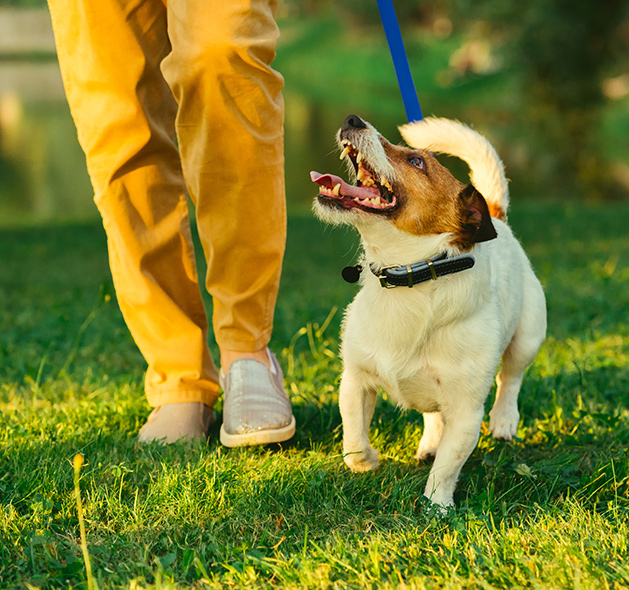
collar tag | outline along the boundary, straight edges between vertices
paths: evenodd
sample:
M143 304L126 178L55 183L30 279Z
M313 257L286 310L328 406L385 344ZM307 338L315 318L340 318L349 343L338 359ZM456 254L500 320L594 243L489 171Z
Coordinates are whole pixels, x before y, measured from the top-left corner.
M356 265L354 266L347 266L343 268L341 273L344 280L349 283L355 283L359 281L360 274L363 269L362 265Z

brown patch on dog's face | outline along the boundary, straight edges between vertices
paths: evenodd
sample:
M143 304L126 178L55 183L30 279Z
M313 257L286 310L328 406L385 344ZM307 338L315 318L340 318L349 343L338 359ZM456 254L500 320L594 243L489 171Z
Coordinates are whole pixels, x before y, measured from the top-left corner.
M417 150L391 144L386 139L380 138L387 157L396 172L396 182L392 188L398 199L399 205L391 214L390 218L397 228L411 234L422 235L450 233L454 235L453 245L463 250L469 250L474 243L490 240L497 236L491 221L491 216L484 198L472 185L465 185L459 181L427 150Z
M465 186L460 182L426 150L415 150L400 146L395 146L381 139L388 159L395 169L397 180L393 188L400 202L398 209L392 216L393 223L400 229L408 233L419 235L438 234L452 231L452 227L456 225L456 209L455 204L458 195Z

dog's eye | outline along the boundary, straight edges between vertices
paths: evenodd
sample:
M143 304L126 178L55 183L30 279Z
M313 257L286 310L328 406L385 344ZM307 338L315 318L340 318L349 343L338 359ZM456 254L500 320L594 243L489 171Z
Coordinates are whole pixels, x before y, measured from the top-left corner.
M425 164L425 160L420 156L416 155L412 155L408 157L408 163L413 166L419 169L420 170L425 171L426 166Z

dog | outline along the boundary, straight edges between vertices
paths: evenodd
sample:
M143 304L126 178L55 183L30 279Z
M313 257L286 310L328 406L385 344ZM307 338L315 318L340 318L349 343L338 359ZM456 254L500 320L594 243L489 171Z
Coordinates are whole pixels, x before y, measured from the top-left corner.
M350 185L338 176L310 172L320 191L314 202L314 213L326 223L354 225L361 237L363 258L360 264L343 270L348 281L360 280L361 289L347 309L342 325L341 352L343 367L339 394L345 464L356 473L378 468L379 452L370 445L369 428L380 387L401 407L423 412L424 426L416 456L419 461L434 456L424 495L441 508L454 506L453 494L461 469L477 445L486 401L495 377L498 386L488 427L496 439L514 439L519 423L517 400L525 369L532 363L546 335L546 308L543 290L522 247L507 226L508 188L502 163L489 141L463 123L441 118L429 118L399 127L408 146L391 144L370 124L355 115L349 115L336 139L356 183ZM466 161L470 168L470 184L462 184L435 158L435 153L449 154Z

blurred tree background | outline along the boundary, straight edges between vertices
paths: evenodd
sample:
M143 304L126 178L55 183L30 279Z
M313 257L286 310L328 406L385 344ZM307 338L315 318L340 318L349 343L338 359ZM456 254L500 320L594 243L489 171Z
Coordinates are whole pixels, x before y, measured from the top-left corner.
M522 70L523 117L531 124L555 156L549 172L556 182L565 184L564 189L571 192L581 185L588 194L601 197L614 195L619 187L615 186L609 166L594 147L593 136L601 121L601 110L606 101L605 91L614 99L614 89L604 85L605 80L627 87L629 44L629 3L623 0L607 0L597 3L569 0L532 0L521 3L507 3L496 0L452 0L453 14L461 15L470 14L473 6L488 23L490 37L497 34L506 39L505 54L511 66ZM540 175L542 170L533 170Z
M412 40L421 37L460 45L451 53L449 71L438 73L436 83L456 96L466 83L483 77L502 76L505 91L494 94L495 105L494 124L512 126L514 131L525 130L521 141L529 144L527 149L513 156L515 167L522 169L532 185L551 185L554 194L587 196L591 198L617 198L627 193L629 170L627 166L629 127L626 115L620 122L617 118L605 119L604 111L612 103L622 103L626 113L629 90L629 1L611 0L595 3L588 0L531 0L524 2L497 0L393 0L413 65ZM346 27L362 29L380 26L376 0L282 0L281 5L285 14L301 19L314 18L326 13L335 13ZM458 109L434 110L436 115L464 118L460 104ZM416 75L417 94L430 100L431 87L419 85ZM615 127L604 131L605 125Z

